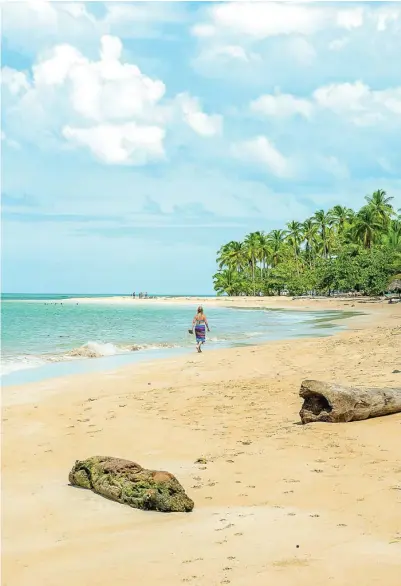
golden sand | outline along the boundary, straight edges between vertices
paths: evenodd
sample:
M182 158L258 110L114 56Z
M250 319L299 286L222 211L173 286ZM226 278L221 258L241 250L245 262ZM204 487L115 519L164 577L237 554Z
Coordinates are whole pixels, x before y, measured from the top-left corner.
M368 315L350 320L351 329L333 337L285 341L258 346L206 352L153 363L135 365L107 373L73 376L3 390L2 458L3 478L3 586L91 586L174 585L212 586L226 583L235 586L401 586L401 414L348 424L300 425L298 389L304 377L368 386L401 386L401 352L401 305L359 304L353 300L331 302L278 300L224 300L226 304L246 303L309 309L357 309ZM68 485L68 473L75 460L98 454L132 459L149 468L165 469L175 474L196 504L192 514L166 514L137 511ZM199 457L205 457L208 464L194 464Z

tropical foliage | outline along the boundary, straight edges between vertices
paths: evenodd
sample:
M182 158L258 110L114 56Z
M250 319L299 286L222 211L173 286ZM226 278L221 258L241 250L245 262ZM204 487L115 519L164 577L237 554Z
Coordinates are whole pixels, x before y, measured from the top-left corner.
M325 294L336 292L357 292L368 295L380 294L386 291L391 276L401 271L401 210L395 211L391 203L392 199L382 189L365 198L366 204L357 212L338 204L328 211L320 210L303 222L290 221L285 228L267 233L260 231L248 234L242 242L232 241L221 247L217 255L218 271L214 276L214 287L218 294L236 295Z

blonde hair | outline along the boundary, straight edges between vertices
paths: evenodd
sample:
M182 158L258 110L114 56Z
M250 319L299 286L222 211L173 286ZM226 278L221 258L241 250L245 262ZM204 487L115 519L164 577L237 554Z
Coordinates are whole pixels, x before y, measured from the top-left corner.
M198 306L197 313L199 314L203 314L203 308L200 304L200 306Z

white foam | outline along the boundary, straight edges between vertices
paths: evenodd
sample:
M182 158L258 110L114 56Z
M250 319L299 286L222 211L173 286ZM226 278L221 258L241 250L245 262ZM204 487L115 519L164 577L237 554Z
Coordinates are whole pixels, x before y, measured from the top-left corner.
M1 366L1 376L22 370L36 368L51 363L58 362L71 361L79 359L88 359L105 357L137 351L144 350L156 350L168 348L176 348L180 346L168 343L143 344L117 345L112 343L93 341L88 341L87 343L62 354L47 354L42 356L28 355L22 355L2 357Z
M123 349L120 349L115 345L111 343L105 343L93 341L88 341L87 343L80 347L72 350L67 353L66 357L87 358L93 358L107 356L112 356L120 353L124 351ZM65 359L62 355L59 359L61 360Z
M2 358L1 367L1 376L6 375L16 371L34 368L40 367L48 362L46 360L36 356L24 355L16 355L18 356Z
M86 345L87 348L95 353L99 356L110 356L115 355L121 352L122 350L118 348L118 347L111 343L102 343L94 341L89 341Z

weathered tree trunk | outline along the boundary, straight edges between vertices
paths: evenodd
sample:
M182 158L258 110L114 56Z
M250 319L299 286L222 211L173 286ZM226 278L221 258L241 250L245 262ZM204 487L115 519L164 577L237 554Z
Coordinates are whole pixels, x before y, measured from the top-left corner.
M350 387L313 380L306 380L301 383L300 395L304 400L300 413L302 424L313 422L328 422L332 423L356 421L401 412L401 388L360 388Z

